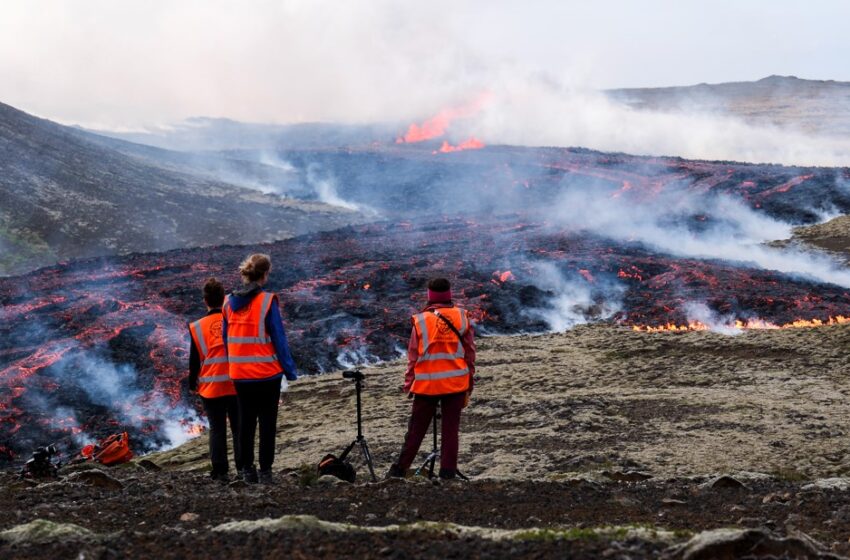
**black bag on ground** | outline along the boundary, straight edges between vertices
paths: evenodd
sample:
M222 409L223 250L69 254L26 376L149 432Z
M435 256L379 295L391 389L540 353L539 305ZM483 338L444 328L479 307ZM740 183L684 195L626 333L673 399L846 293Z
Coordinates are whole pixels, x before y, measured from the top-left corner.
M327 454L320 462L317 469L317 473L319 477L326 475L332 476L354 484L356 477L356 471L349 461L344 461L332 454Z

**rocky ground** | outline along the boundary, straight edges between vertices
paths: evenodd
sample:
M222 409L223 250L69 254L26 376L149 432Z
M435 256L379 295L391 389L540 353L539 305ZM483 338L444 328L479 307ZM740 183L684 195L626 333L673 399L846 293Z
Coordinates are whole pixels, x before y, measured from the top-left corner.
M710 333L639 333L620 327L596 325L557 335L481 338L479 382L463 421L460 464L473 482L434 484L423 478L369 484L361 464L356 485L315 478L312 467L326 452L338 452L355 436L353 385L336 374L296 381L282 399L275 485L246 487L240 481L225 485L207 480L206 438L202 436L181 447L117 468L66 473L62 480L33 486L8 473L0 485L3 503L12 505L0 510L0 557L123 557L257 557L275 554L296 557L510 557L647 558L827 557L850 554L850 383L844 365L850 326L794 330L752 331L733 337ZM402 363L391 363L367 369L364 429L381 473L389 466L402 440L409 403L400 392Z

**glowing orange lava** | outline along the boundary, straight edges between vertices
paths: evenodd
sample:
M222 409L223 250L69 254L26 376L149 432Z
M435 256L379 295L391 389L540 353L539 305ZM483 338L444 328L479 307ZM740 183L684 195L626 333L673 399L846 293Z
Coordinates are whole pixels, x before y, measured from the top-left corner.
M436 115L420 124L412 123L403 137L396 138L396 144L421 142L443 136L453 120L472 116L479 112L492 96L488 93L484 93L472 101L463 105L442 110Z
M452 146L448 141L444 141L439 149L433 152L433 154L442 153L448 153L468 150L481 149L485 147L484 143L474 137L472 137L456 146Z
M580 269L578 274L581 274L588 282L592 283L594 282L594 278L590 271L586 269Z
M515 280L515 277L510 270L508 270L503 272L499 271L494 271L492 282L496 284L501 284L505 283L509 281Z
M850 323L850 317L840 315L823 320L818 319L806 320L801 319L779 325L759 319L751 319L746 321L736 320L734 324L724 325L729 328L745 330L784 329L797 328L807 328L846 324ZM684 325L678 325L671 323L657 326L637 325L632 326L632 330L643 332L678 332L711 330L710 326L698 321L694 321Z

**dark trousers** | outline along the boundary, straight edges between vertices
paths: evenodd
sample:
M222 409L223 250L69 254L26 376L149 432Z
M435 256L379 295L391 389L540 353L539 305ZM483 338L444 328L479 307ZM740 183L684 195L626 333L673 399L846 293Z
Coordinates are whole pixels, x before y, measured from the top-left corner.
M209 422L209 453L214 473L219 473L223 474L228 472L227 443L227 420L229 419L233 445L235 465L237 471L241 471L241 455L239 434L238 402L236 396L227 396L209 399L202 398L203 405Z
M441 408L441 422L440 469L441 473L456 473L459 442L459 429L461 412L463 408L466 393L456 393L447 395L431 396L415 395L407 433L397 465L402 473L410 468L418 452L423 439L433 422L433 418L439 404Z
M261 471L270 471L274 459L278 406L280 396L281 378L265 381L234 382L238 396L240 416L240 437L242 465L246 468L254 468L254 441L257 427L259 423L259 466Z

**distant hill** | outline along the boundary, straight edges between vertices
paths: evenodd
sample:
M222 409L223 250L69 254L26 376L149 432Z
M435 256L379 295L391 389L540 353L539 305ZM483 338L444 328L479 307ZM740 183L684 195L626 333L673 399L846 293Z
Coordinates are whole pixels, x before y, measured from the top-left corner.
M337 227L360 220L355 213L321 203L287 200L213 178L215 173L192 173L204 167L182 154L127 144L117 145L113 141L29 115L8 105L0 104L0 274L10 274L71 258L229 243L245 244L286 238L303 233Z
M354 125L334 123L306 123L279 125L275 124L246 123L222 118L192 117L171 127L132 132L93 131L105 136L172 150L193 151L240 149L262 150L305 149L363 145L378 141L393 141L405 124L368 124Z
M789 76L770 76L754 82L735 82L715 84L702 84L679 87L616 89L605 92L613 99L624 102L635 109L682 112L724 113L739 117L750 123L762 125L766 124L798 129L814 134L841 135L850 134L850 83L830 80L810 80Z

